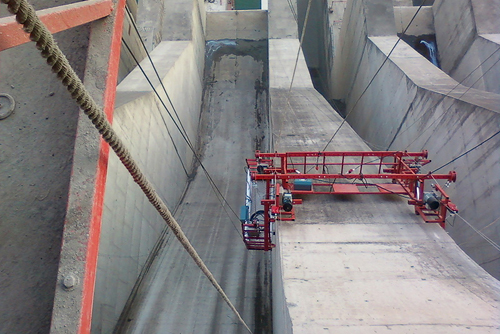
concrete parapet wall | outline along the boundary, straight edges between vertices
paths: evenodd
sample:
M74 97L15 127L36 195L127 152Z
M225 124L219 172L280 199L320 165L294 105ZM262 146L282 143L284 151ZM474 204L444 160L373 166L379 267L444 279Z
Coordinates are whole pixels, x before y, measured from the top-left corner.
M272 273L273 277L272 282L273 304L273 327L274 333L288 334L293 333L291 320L289 310L289 305L287 305L285 291L285 280L283 276L283 259L282 261L283 254L280 245L280 226L277 226L276 231L275 240L276 248L273 249L272 254ZM278 225L283 224L278 222Z
M267 11L255 10L246 10L242 11L234 11L212 12L207 12L207 32L206 39L209 40L234 39L257 40L267 39L268 33L268 22Z
M110 333L117 326L120 316L126 314L128 305L133 301L137 287L165 239L166 227L164 222L122 165L116 156L112 154L109 160L104 206L93 312L92 333ZM113 126L161 197L172 211L176 208L185 190L192 168L193 154L160 101L156 96L140 69L136 68L118 85ZM204 54L205 43L201 25L194 20L192 41L181 41L161 42L151 54L153 60L169 96L192 143L196 143L196 137L199 119L203 86ZM177 118L147 58L141 65L174 118Z
M351 28L344 34L345 42L336 65L346 72L336 82L336 96L345 100L348 112L357 104L347 120L353 127L375 150L416 150L427 149L433 162L425 171L436 168L478 144L498 131L500 123L500 95L464 87L435 67L410 47L401 41L378 75L360 100L361 95L397 40L397 36L377 37L367 37L367 31L354 33ZM500 224L497 219L499 215L500 187L497 170L500 165L500 138L496 137L478 149L440 171L457 170L458 182L450 187L449 192L461 211L461 215L476 228L498 243ZM498 252L461 220L457 218L454 224L448 224L447 230L457 243L477 262L496 277L500 277ZM345 26L360 26L364 20L364 12L360 1L354 1L346 15L351 19L343 22Z
M58 304L54 305L55 290L62 290L57 276L64 230L73 226L74 221L66 221L72 175L79 175L79 170L72 171L73 164L81 162L73 159L79 119L79 108L71 98L66 89L51 71L45 60L41 56L34 43L30 42L0 52L0 86L1 102L0 112L3 116L0 124L0 333L35 333L44 334L50 332L53 309L58 310ZM54 38L67 57L78 76L82 79L86 72L87 56L90 60L94 54L88 51L89 44L94 41L89 24L56 33ZM37 10L71 3L71 1L40 0L32 3ZM6 118L9 105L4 94L10 95L15 103L12 114ZM0 7L0 17L5 18L11 15L7 10L7 6L2 3ZM99 60L103 74L107 58L99 52ZM79 215L87 207L82 195L79 199ZM101 76L91 78L94 85L102 86ZM103 91L93 90L94 98L99 101ZM2 42L10 39L2 33ZM108 26L113 25L106 18Z
M279 106L286 105L286 96L297 90L304 90L311 91L319 95L314 89L307 67L303 52L298 53L300 58L296 59L297 51L299 47L299 40L295 39L269 39L269 62L271 123L281 120L277 117ZM275 241L276 247L272 252L272 269L273 277L272 282L273 304L273 325L274 333L282 333L284 334L293 333L292 323L289 310L290 306L287 301L287 294L285 290L285 279L283 275L283 254L281 250L280 233L282 224L286 224L286 222L278 222L276 229L276 237ZM274 142L281 138L281 131L275 131L275 127L271 126L273 141L270 151L283 148L274 147ZM288 138L292 141L295 139L299 143L309 142L316 134L311 134L307 137ZM297 62L296 71L296 75L293 82L293 90L290 92L290 85L296 60ZM302 120L290 120L290 123L296 124ZM304 107L304 115L308 115L308 108ZM307 99L303 99L304 103L311 103Z
M455 79L467 86L500 94L500 68L494 64L500 59L500 44L500 1L496 0L481 1L467 0L440 0L435 3L433 7L436 35L442 69Z

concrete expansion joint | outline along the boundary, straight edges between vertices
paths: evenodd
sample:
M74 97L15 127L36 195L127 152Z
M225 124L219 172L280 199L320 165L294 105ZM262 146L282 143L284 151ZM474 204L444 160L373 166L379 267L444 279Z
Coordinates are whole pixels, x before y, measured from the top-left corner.
M62 281L62 285L65 291L70 291L74 290L77 285L78 287L79 281L79 277L73 274L67 274L69 275L65 275Z

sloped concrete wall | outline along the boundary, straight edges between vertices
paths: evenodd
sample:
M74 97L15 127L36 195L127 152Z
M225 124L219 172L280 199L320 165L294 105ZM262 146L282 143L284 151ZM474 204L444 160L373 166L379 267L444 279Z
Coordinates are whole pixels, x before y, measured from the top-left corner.
M380 72L360 99L361 95L398 39L394 34L386 36L371 36L369 11L365 7L369 0L351 2L346 10L342 36L343 48L337 55L335 64L338 75L335 79L334 94L345 101L348 112L353 109L347 120L374 150L416 150L427 149L433 162L425 171L433 170L473 147L497 132L500 124L500 95L463 87L422 57L417 52L401 41ZM498 135L479 148L440 171L457 170L458 182L449 188L450 195L459 207L461 215L472 225L498 243L500 226L499 217L500 185L498 170L500 163L500 139ZM497 251L460 219L456 218L448 223L447 230L457 243L478 263L496 278L500 277L500 261Z
M116 156L112 154L109 161L102 225L93 312L92 333L111 333L122 315L126 315L126 311L142 278L164 242L167 233L164 222L122 165ZM192 167L193 154L140 70L136 68L118 85L113 127L128 147L141 168L169 208L174 211L187 185ZM205 40L198 10L192 10L192 41L163 41L150 53L171 100L191 142L195 144L200 112L203 82ZM141 64L175 120L178 120L147 58Z
M442 69L452 77L466 86L500 94L500 66L496 65L500 57L500 0L481 1L473 0L438 0L433 6L435 21L436 36Z

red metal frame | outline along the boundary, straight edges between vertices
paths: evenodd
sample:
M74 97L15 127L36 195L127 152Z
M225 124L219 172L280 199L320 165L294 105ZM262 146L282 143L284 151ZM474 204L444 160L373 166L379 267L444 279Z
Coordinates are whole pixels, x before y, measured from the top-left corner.
M83 287L83 293L81 303L81 318L78 333L83 334L88 334L91 330L92 315L97 267L101 226L104 200L104 193L106 182L109 153L110 147L101 136L99 146L99 159L96 172L94 201L92 211L91 224L87 244L87 251ZM110 33L110 45L108 61L106 72L105 85L103 96L103 110L106 115L109 122L112 123L114 109L120 59L121 43L125 13L126 0L115 0L115 6L114 19Z
M113 9L113 0L90 0L37 11L38 16L51 33L55 33L88 23L110 15ZM16 21L13 15L8 17L0 18L0 51L26 43L30 41L29 36Z
M256 150L255 159L247 159L247 164L252 181L266 181L266 196L261 202L264 207L264 222L257 225L253 222L246 221L242 223L243 238L248 249L271 250L274 246L271 241L271 223L280 220L295 220L295 213L293 209L289 212L284 211L281 201L281 188L287 193L294 195L313 194L392 194L405 195L409 197L408 203L415 206L415 213L420 215L426 223L439 223L444 229L447 210L458 212L457 208L450 200L448 195L436 180L440 179L449 182L456 182L456 174L453 170L447 174L420 174L420 168L430 162L427 158L427 151L418 152L386 151L354 152L309 152L263 153ZM430 179L436 181L432 186L434 199L439 202L439 208L431 209L424 201L425 180ZM294 180L310 180L311 190L295 189ZM302 200L293 198L293 204L301 204ZM391 181L391 183L379 182L382 180ZM257 230L261 232L251 234Z

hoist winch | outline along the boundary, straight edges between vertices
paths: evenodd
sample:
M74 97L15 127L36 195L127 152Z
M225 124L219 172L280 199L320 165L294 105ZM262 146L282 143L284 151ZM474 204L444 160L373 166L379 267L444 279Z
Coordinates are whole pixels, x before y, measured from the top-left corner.
M364 195L373 194L393 194L409 197L408 204L414 205L415 213L421 216L426 223L439 223L444 229L447 211L454 213L459 211L437 180L446 180L445 187L456 180L456 174L453 170L446 174L420 174L421 167L429 163L427 151L413 153L404 151L334 152L307 152L267 153L256 151L254 159L247 159L247 184L245 205L241 207L240 214L243 238L248 249L263 250L270 250L275 246L272 242L273 223L277 221L295 221L294 205L302 204L302 200L298 196L308 194L332 194L336 195L355 194ZM425 180L433 180L429 190L425 186Z

